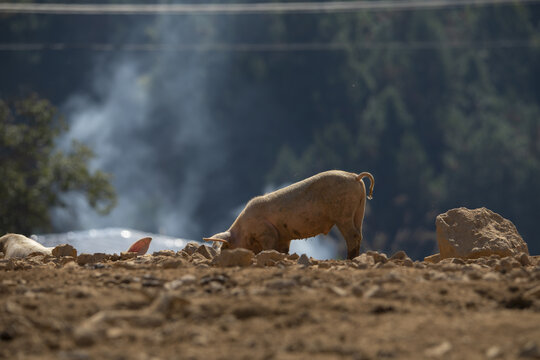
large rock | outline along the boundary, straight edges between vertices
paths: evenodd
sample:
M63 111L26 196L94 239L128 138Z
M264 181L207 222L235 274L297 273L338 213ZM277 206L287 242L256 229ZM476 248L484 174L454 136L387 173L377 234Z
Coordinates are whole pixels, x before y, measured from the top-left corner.
M239 266L243 267L251 265L252 261L254 257L254 253L250 250L242 248L238 248L230 250L222 250L220 254L215 257L213 261L213 264L218 266L225 267Z
M436 219L436 235L440 253L440 259L461 257L472 259L496 254L502 257L516 255L520 253L529 254L527 246L519 234L512 222L486 208L470 209L464 207L450 210L443 214L438 215Z

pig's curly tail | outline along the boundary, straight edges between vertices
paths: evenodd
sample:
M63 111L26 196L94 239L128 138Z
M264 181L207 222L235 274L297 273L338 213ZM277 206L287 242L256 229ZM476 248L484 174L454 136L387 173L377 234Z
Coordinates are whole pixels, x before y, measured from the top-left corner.
M356 179L361 182L363 177L368 177L370 181L370 185L369 194L367 197L371 200L373 196L374 181L374 177L368 172L363 172L359 174L358 174Z

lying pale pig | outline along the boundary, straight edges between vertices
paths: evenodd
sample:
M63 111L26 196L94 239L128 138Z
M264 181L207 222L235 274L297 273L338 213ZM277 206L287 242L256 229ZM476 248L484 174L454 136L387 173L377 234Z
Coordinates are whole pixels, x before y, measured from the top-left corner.
M23 258L33 253L39 253L47 255L52 255L53 247L46 247L34 240L20 234L8 233L0 238L0 252L3 253L6 259L13 258ZM144 255L148 249L152 238L148 237L145 237L132 244L128 250L128 252L135 252L139 255Z
M32 253L40 253L48 255L52 255L52 251L53 247L46 247L32 239L31 239L19 234L8 233L0 238L0 252L3 252L5 258L22 258Z
M372 198L374 179L370 173L364 172L358 174L335 170L321 173L271 193L253 198L247 205L228 230L202 240L222 242L224 248L235 248L240 247L249 249L257 253L263 250L273 250L288 253L291 240L309 238L322 233L327 234L335 224L347 242L347 257L351 259L359 255L360 244L362 239L362 225L364 216L366 200L366 190L362 178L367 176L370 180L370 189L368 199Z

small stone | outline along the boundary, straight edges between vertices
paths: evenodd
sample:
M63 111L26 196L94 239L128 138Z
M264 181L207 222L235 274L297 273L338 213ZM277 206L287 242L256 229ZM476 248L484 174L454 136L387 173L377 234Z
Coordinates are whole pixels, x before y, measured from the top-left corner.
M125 333L125 331L123 328L117 327L113 327L106 330L106 337L113 340L121 338Z
M154 256L174 256L175 254L176 253L172 250L159 250L161 251L157 251L152 254Z
M63 269L68 270L72 270L78 267L78 264L73 260L74 261L70 261L64 264ZM70 259L68 258L63 258L66 259Z
M403 260L403 266L408 267L413 267L414 263L413 262L410 258L406 258L408 259Z
M172 259L168 259L162 262L161 265L163 268L164 269L174 269L179 268L185 266L185 260L184 260L180 258L176 258Z
M367 291L363 292L363 297L367 299L370 298L379 296L382 292L382 290L381 286L377 285L372 285Z
M191 257L186 251L182 250L181 250L177 252L176 255L184 259L184 260L188 260L188 262L191 258Z
M57 245L52 251L53 256L58 258L68 256L75 258L77 257L77 250L72 246L68 244Z
M214 265L224 267L240 266L243 267L251 265L252 261L254 257L254 253L250 250L242 248L236 248L238 249L226 250L222 250L221 253L214 258L213 263Z
M311 261L310 260L307 256L306 254L302 254L297 261L298 264L301 265L308 266L312 265Z
M199 247L199 245L198 243L190 242L185 246L186 247L182 250L184 251L188 254L192 256Z
M299 259L299 255L296 253L292 253L294 254L290 254L287 258L289 260L295 261Z
M402 276L397 272L390 272L390 273L382 277L374 279L375 284L394 283L402 283L403 281Z
M433 263L433 264L437 263L441 260L440 255L440 254L436 253L438 254L431 255L424 258L424 261L429 263Z
M76 260L76 258L71 256L64 256L60 258L60 263L61 265L65 265L70 262L75 262Z
M465 261L463 259L459 258L452 258L451 262L452 264L465 265Z
M289 289L297 286L297 282L295 280L291 279L273 279L275 280L271 280L266 283L266 287L270 289L274 289L278 290Z
M488 281L500 281L501 279L501 278L500 274L492 272L489 272L484 275L483 275L482 279Z
M320 269L328 269L332 267L331 263L327 262L319 262L318 267Z
M338 296L343 297L347 295L347 291L340 287L336 286L331 286L328 288L330 292Z
M88 254L82 253L84 254L80 254L77 258L77 263L82 266L88 264L92 264L100 262L107 260L108 256L107 254L101 253Z
M170 281L164 284L164 286L163 286L165 290L172 291L177 289L183 286L183 282L180 280L172 280L174 281Z
M432 347L425 350L424 353L427 357L442 357L452 350L452 346L449 341L445 341L440 344Z
M74 340L76 345L80 347L87 347L91 346L95 344L97 340L98 331L94 329L86 327L79 327L74 333Z
M383 253L379 253L375 251L368 251L367 250L366 255L370 256L374 259L375 263L386 263L388 260L387 255Z
M486 350L486 358L489 359L494 359L502 357L503 354L501 350L498 346L492 346Z
M536 285L538 286L532 288L528 290L524 293L524 297L529 298L535 298L540 299L540 285Z
M279 261L281 261L287 258L287 254L281 253L275 250L264 250L266 251L262 251L256 255L256 260L257 266L275 266L275 264Z
M178 280L182 281L183 285L192 285L197 283L197 279L194 275L190 274L185 274L187 275L184 275Z
M510 272L512 269L521 267L521 265L519 261L511 257L506 257L502 259L493 268L497 271L504 272L502 273Z
M351 290L354 295L359 297L363 296L364 292L363 286L359 285L354 285Z
M120 260L126 260L130 259L135 258L138 256L136 252L121 252L120 256Z
M362 264L366 265L371 266L375 264L375 261L373 257L367 255L367 254L364 253L354 258L353 261L354 262L358 264Z
M213 257L217 255L217 251L211 247L204 245L202 245L194 252L200 254L206 258L207 259L213 259Z
M519 353L519 357L531 358L536 359L540 359L540 350L535 342L531 341L529 341L521 348Z
M404 260L408 258L407 254L404 251L400 250L391 256L389 260Z
M517 256L516 255L516 260L519 261L522 266L527 266L532 265L530 258L526 253L522 253Z

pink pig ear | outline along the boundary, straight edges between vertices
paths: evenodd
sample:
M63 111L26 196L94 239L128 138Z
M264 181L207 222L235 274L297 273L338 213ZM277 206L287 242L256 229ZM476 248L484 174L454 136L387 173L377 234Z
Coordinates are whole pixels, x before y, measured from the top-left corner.
M136 252L138 256L139 255L144 255L148 250L150 243L152 239L151 237L146 237L139 240L132 244L128 250L128 252Z

